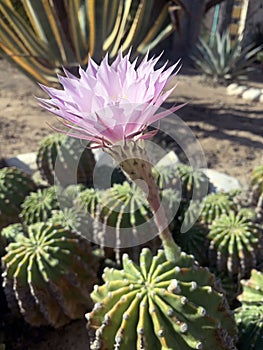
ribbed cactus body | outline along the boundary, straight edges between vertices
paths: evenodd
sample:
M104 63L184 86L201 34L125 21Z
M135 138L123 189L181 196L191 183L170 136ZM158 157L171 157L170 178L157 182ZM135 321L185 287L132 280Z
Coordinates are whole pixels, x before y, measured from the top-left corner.
M39 189L35 192L26 197L24 201L21 206L22 210L20 215L24 223L28 225L38 222L44 222L48 220L51 216L53 210L57 210L60 208L60 204L58 200L57 189L56 185L45 189Z
M224 214L222 215L212 223L208 237L210 241L210 260L212 264L214 263L219 271L227 271L229 275L240 274L240 276L244 276L256 265L257 257L259 250L259 241L260 235L256 225L246 217L241 215L236 214L230 211L228 215Z
M64 187L69 184L82 183L88 185L92 184L93 178L93 172L95 164L94 157L90 149L89 149L78 140L63 134L56 134L56 133L46 137L41 143L37 155L37 162L38 168L44 180L46 180L49 184L53 185L55 181L59 183Z
M263 192L263 165L262 165L255 168L252 173L252 177L251 181L253 186L255 186L255 190L257 190L259 194L262 194Z
M35 190L36 186L30 177L26 174L20 170L16 168L9 167L7 168L2 168L0 171L0 228L5 226L10 223L14 222L18 222L18 215L20 211L20 206L24 199L30 192Z
M194 225L186 232L178 232L175 236L175 240L177 244L181 247L183 251L194 256L197 261L201 264L205 265L207 263L209 242L207 238L208 233L208 229L200 223Z
M235 315L238 326L239 332L239 350L247 350L252 349L259 350L263 349L263 273L256 270L252 270L251 276L249 280L243 280L241 281L243 289L243 293L237 298L243 303L241 307L235 310Z
M114 349L123 350L130 349L137 350L141 349L148 350L175 349L186 350L195 349L212 350L235 349L236 330L234 321L222 294L214 288L214 277L208 270L197 266L194 262L193 258L183 253L177 264L167 261L163 251L159 251L158 255L153 257L149 249L143 249L140 258L140 266L135 265L125 254L123 258L123 270L119 270L106 268L103 275L105 284L101 286L95 286L91 297L96 303L92 312L87 315L88 323L92 339L91 349L97 349L110 350Z
M215 219L219 217L223 214L227 214L229 211L234 210L236 209L236 205L233 201L231 197L231 196L226 193L212 193L207 196L203 202L203 206L201 214L201 219L204 223L209 224L211 224Z
M26 321L34 326L47 325L58 327L68 322L72 319L81 318L84 312L90 308L91 302L89 294L93 285L96 280L96 261L91 253L90 244L85 239L59 225L48 223L39 223L29 226L25 232L25 236L20 236L15 243L10 243L7 249L6 255L2 258L3 270L3 284L10 308L15 311L18 310L22 313Z

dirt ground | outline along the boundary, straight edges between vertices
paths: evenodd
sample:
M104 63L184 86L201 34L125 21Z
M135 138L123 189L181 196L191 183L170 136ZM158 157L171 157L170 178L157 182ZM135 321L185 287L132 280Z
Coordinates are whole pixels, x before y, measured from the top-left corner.
M178 86L169 101L179 103L188 102L186 106L177 113L190 127L203 148L208 166L209 167L236 177L244 184L248 183L251 170L256 166L263 163L263 104L248 102L237 97L227 96L225 87L216 87L203 82L199 75L185 74L183 69L177 78ZM0 67L1 71L0 82L0 157L5 158L21 153L36 151L39 142L44 136L53 131L48 127L47 122L53 122L54 118L51 114L39 107L34 96L44 96L39 87L3 60L0 60ZM261 71L261 83L257 81L257 86L263 87L263 75ZM254 83L250 81L250 85Z
M225 87L216 87L203 82L200 76L187 73L183 69L177 78L178 86L168 102L189 103L177 113L189 126L200 143L204 151L208 167L221 171L238 178L244 185L248 184L251 171L254 167L263 163L263 104L257 103L250 103L236 97L227 96ZM51 114L39 107L34 96L44 96L37 85L32 82L3 60L0 61L0 159L10 157L20 153L36 151L39 141L46 135L53 132L48 126L46 122L52 122L54 118ZM79 350L88 349L88 340L84 319L55 332L41 332L41 338L38 330L35 337L29 336L33 338L31 344L21 344L20 350L26 349L35 350L50 349ZM263 90L263 76L257 83ZM175 129L177 123L171 123Z

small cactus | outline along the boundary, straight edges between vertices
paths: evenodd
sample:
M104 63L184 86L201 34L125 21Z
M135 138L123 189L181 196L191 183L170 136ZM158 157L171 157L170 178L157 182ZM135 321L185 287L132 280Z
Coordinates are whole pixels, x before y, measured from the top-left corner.
M176 174L177 178L179 178L182 183L182 194L183 198L190 199L193 197L194 190L198 196L200 195L204 195L206 194L208 189L209 189L209 180L207 176L200 170L195 170L190 166L182 164L179 164L176 169Z
M15 242L17 238L21 235L25 235L24 234L23 226L19 223L15 223L17 224L13 224L6 226L8 227L3 228L1 232L1 236L5 239L7 243Z
M55 181L64 187L69 184L82 183L86 185L92 185L93 173L95 162L94 157L90 149L82 145L80 141L64 134L56 133L46 137L41 143L37 155L37 166L44 180L46 180L49 184L53 185Z
M20 211L20 207L25 198L30 192L35 190L36 186L30 177L25 173L19 169L10 167L0 169L0 229L10 223L16 222L20 221L18 215Z
M208 233L208 229L200 223L197 223L190 228L187 232L180 232L175 235L175 240L178 245L182 248L182 250L188 254L192 254L195 258L201 265L205 265L207 263L209 242L207 238Z
M60 208L57 196L57 187L53 186L45 189L38 189L38 191L30 194L21 205L22 209L20 216L25 224L29 225L38 222L44 222L48 220L51 216L53 210L57 210Z
M95 286L91 296L96 303L93 310L87 316L91 339L91 349L97 349L110 350L115 349L122 350L131 349L136 350L143 349L147 350L176 349L184 350L193 349L213 350L235 349L236 329L233 317L222 294L214 288L215 281L213 276L207 269L199 267L195 264L193 258L182 253L177 264L166 260L164 252L159 251L157 256L153 257L149 249L143 249L140 258L140 266L135 265L125 254L123 258L123 270L119 270L106 268L103 275L105 284L101 286Z
M239 333L239 337L238 348L240 350L263 350L263 307L262 303L260 304L246 304L239 308L235 310L235 316L238 328Z
M246 217L235 213L231 211L229 214L222 214L217 220L216 218L210 227L210 231L207 238L210 240L210 261L216 264L218 271L227 271L229 275L240 274L241 277L245 276L253 267L256 263L260 245L259 241L260 235L256 225Z
M214 193L210 194L204 199L203 204L203 208L201 214L201 221L205 223L206 224L211 224L216 218L220 217L221 214L226 214L230 211L236 209L236 205L233 201L231 197L226 193Z
M91 288L96 280L96 261L91 252L90 245L87 240L61 226L50 223L36 223L23 230L26 235L17 238L15 243L10 243L7 248L7 254L2 258L3 270L3 285L10 308L14 311L20 311L27 322L34 326L47 325L51 325L57 327L64 325L72 319L81 318L83 314L91 305L90 294Z
M243 292L239 297L238 299L243 303L263 303L263 272L258 271L254 269L251 272L251 276L249 280L242 280L241 283L243 288Z
M253 184L255 191L257 188L258 193L261 194L263 193L263 165L262 165L255 168L252 173L252 180L251 178L252 186Z

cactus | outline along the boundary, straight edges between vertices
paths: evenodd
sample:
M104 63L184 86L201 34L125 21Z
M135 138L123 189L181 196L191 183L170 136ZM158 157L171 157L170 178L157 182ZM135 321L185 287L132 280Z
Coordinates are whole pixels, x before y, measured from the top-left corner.
M90 294L91 288L96 280L96 261L91 253L90 244L85 239L61 226L50 223L36 223L25 228L25 235L19 237L15 243L10 243L7 249L7 254L2 258L3 268L3 284L4 288L10 308L14 311L19 310L23 315L26 321L32 325L36 326L45 325L50 325L57 327L64 325L72 319L81 318L83 314L91 305Z
M3 228L1 232L1 236L4 238L7 243L15 242L17 238L21 235L25 235L24 234L23 226L19 223L15 223L17 224L13 224L6 226L8 227Z
M92 185L93 173L95 162L94 157L90 149L89 149L78 140L63 134L55 133L48 136L41 142L37 155L37 166L44 180L46 180L49 184L53 185L55 182L60 184L64 187L71 184L81 183L87 185Z
M201 265L205 265L207 262L208 251L209 243L207 238L208 230L204 225L198 223L193 226L186 232L181 232L175 235L175 240L178 245L182 248L182 250L189 254L192 254L195 258Z
M52 215L48 221L53 223L56 224L61 224L61 225L69 230L73 230L82 235L85 237L88 237L89 226L88 225L88 220L87 216L84 211L79 208L73 207L69 208L64 208L61 210L56 210L52 211Z
M16 168L7 167L0 170L0 229L10 223L17 222L19 221L18 215L20 211L20 207L25 198L30 192L35 190L36 186L30 177L22 171Z
M239 350L247 350L251 349L260 350L263 348L263 273L256 270L252 270L250 280L242 280L241 282L243 289L243 293L237 298L242 302L242 306L235 311L235 315L239 331Z
M213 193L211 194L210 194L204 199L203 204L203 208L201 214L201 221L205 223L206 224L210 224L212 223L214 219L218 218L221 214L225 214L232 210L236 210L236 205L233 201L230 195L226 193Z
M22 217L24 223L28 225L38 222L45 222L50 218L52 214L52 210L59 209L59 202L57 196L57 192L58 188L54 186L53 187L47 188L42 190L40 189L36 192L30 194L21 205L22 209L20 216Z
M262 303L259 305L254 304L248 305L244 305L240 308L238 308L235 312L236 321L238 326L239 333L239 337L238 348L240 350L251 350L249 349L258 350L263 350L263 307Z
M263 192L263 165L262 165L255 168L252 173L252 181L251 179L252 184L259 193L260 194L262 194Z
M227 271L229 275L239 274L243 277L255 266L259 251L259 241L260 235L256 224L255 224L246 217L235 213L231 211L228 215L223 214L210 225L210 231L207 238L211 241L209 249L210 251L210 261L216 260L216 266L219 271Z
M178 164L176 171L176 175L180 180L182 183L182 197L187 199L191 199L193 195L193 191L196 191L195 192L198 196L202 194L206 194L209 186L209 180L207 176L200 170L195 170L190 166L182 164Z
M178 349L182 350L195 349L211 350L236 349L234 345L236 338L236 329L233 317L222 294L214 288L214 276L206 269L196 265L193 258L182 253L177 264L166 260L164 252L160 250L154 259L149 249L143 249L140 258L140 267L133 263L127 255L123 255L123 270L105 268L103 276L105 284L101 286L95 286L91 297L96 303L93 310L87 316L91 339L91 348L107 350L116 349L132 349L136 350L143 349Z

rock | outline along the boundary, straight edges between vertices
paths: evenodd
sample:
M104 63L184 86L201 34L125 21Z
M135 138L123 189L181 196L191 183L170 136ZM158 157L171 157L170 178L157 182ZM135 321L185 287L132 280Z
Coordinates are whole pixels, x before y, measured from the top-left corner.
M242 85L241 85L237 87L234 92L236 92L233 94L240 97L241 95L242 97L242 95L245 91L249 89L248 86Z
M238 86L239 85L235 83L231 83L231 84L227 86L227 94L230 95L235 95L235 90L236 90Z
M261 91L261 94L259 98L259 102L263 103L263 88Z
M224 173L222 173L212 169L201 169L207 176L212 186L211 191L214 192L228 192L232 190L242 189L242 187L239 181L235 178Z
M261 94L261 90L256 88L251 88L249 89L242 94L242 98L249 101L258 101Z
M30 152L32 153L28 153L20 154L15 157L10 158L6 160L6 164L11 167L12 166L18 168L31 175L37 170L36 159L36 153L34 152Z
M180 163L180 161L178 157L174 151L171 151L162 158L159 161L156 165L156 167L162 167L174 165Z

